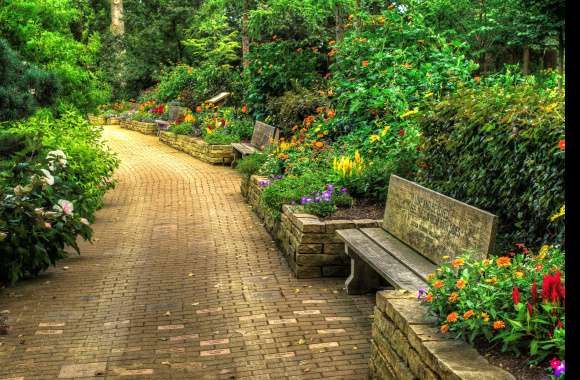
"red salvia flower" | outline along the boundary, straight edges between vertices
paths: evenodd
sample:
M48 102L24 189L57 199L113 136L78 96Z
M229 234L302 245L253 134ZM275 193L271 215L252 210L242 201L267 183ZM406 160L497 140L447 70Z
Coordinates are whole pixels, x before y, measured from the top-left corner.
M398 135L401 137L403 137L405 133L405 132L404 128L400 128Z
M537 304L538 300L538 295L537 284L535 280L534 280L531 286L531 291L532 297L534 304Z
M532 317L533 313L533 306L528 302L527 301L527 306L528 312L530 317Z
M518 288L514 285L512 291L512 298L514 302L514 304L519 304L519 297L520 297Z
M561 282L561 277L560 272L557 272L553 275L545 275L543 279L541 295L544 302L550 301L555 304L560 298L564 298L565 292L563 289Z
M558 329L559 328L563 328L563 325L560 319L558 317L557 322Z

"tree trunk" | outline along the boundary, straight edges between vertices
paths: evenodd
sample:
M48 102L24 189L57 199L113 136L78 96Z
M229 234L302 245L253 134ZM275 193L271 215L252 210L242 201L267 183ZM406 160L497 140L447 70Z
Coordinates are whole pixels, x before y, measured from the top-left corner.
M111 0L111 23L110 27L112 34L123 35L125 30L124 26L123 13L123 4L122 0Z
M335 5L335 29L336 41L337 43L342 41L344 33L343 26L343 18L342 11L340 6L337 2Z
M248 14L249 10L249 0L243 0L242 27L242 63L244 68L247 68L249 65L248 55L250 50L250 42L248 32L248 28L249 18Z
M529 74L530 54L529 46L527 43L523 45L523 50L522 63L523 61L522 67L522 71L525 75Z

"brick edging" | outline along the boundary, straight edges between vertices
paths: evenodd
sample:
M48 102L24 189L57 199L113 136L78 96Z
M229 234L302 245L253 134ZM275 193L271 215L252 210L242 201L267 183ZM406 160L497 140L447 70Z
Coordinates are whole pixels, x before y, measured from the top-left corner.
M161 131L159 135L159 140L164 143L172 147L210 164L230 164L233 160L233 149L231 145L220 145L208 144L200 138L197 138L184 135L178 135L171 132Z

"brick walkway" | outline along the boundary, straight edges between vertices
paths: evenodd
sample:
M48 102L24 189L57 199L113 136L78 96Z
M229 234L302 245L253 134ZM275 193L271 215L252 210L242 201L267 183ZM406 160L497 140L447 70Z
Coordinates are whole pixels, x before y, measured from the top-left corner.
M295 280L272 240L242 198L239 191L240 177L231 168L210 166L159 143L155 137L147 136L108 125L105 137L123 161L117 173L118 187L107 195L105 208L98 213L94 244L82 244L82 256L73 255L37 279L24 281L14 287L0 291L0 309L11 327L8 336L0 336L0 379L54 379L61 378L104 379L363 379L367 377L372 297L347 296L342 289L343 279Z

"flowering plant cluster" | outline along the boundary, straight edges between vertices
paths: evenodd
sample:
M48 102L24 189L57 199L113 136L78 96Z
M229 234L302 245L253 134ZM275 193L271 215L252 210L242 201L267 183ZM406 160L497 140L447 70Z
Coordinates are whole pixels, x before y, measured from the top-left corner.
M523 352L528 353L535 363L540 363L549 356L563 357L565 348L565 308L564 265L565 255L559 246L543 246L536 255L522 243L518 243L507 255L477 261L471 260L468 254L452 259L444 257L446 261L438 267L436 272L429 276L430 285L428 289L421 289L418 298L427 304L431 313L438 318L441 332L464 337L471 341L479 336L493 343L497 341L503 343L502 350L511 350L517 353Z
M328 216L337 211L338 207L348 207L352 206L353 199L348 195L348 191L345 187L339 188L332 184L327 184L324 191L318 192L313 192L307 196L301 196L300 203L306 212L323 217Z

